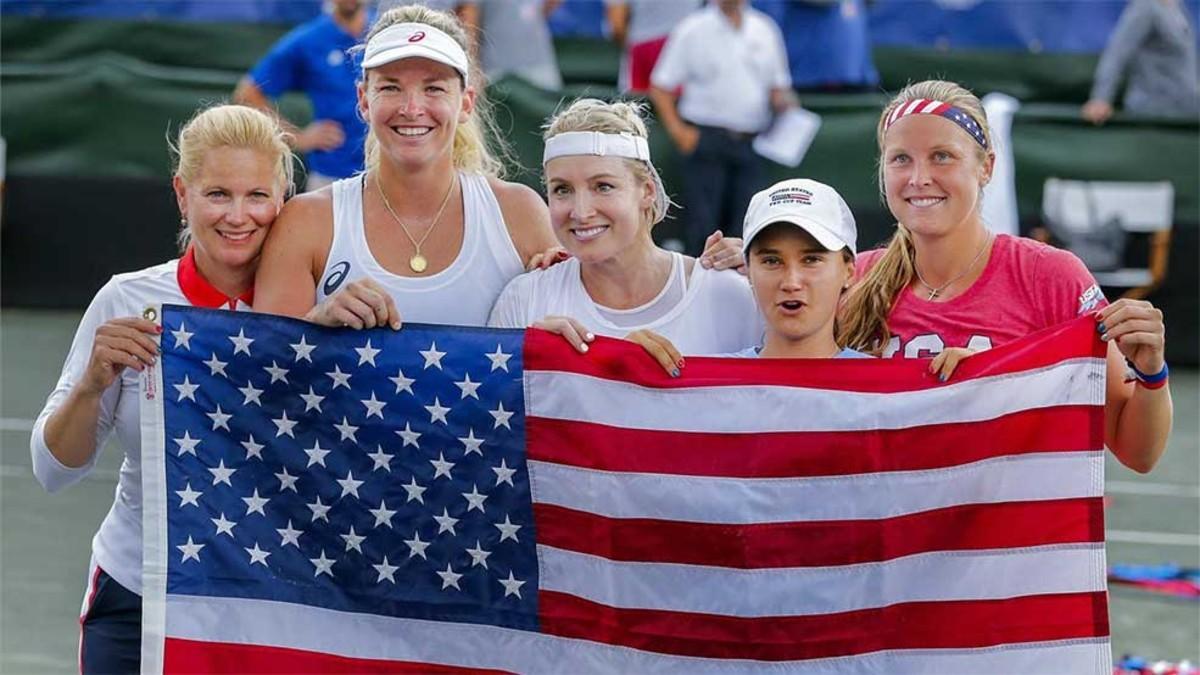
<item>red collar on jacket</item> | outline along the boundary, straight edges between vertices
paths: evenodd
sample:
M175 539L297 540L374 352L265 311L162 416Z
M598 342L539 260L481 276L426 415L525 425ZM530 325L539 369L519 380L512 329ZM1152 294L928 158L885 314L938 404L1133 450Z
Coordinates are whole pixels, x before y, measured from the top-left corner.
M220 308L224 306L231 310L236 309L238 300L249 306L253 304L253 287L241 295L235 298L230 298L217 289L201 274L196 265L193 249L190 245L178 263L177 274L177 280L183 294L193 306L212 309Z

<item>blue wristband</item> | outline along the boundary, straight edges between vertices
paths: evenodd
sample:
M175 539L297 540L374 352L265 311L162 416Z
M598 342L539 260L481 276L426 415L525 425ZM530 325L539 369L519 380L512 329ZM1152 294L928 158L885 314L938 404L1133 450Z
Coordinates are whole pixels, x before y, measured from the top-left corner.
M1141 372L1131 361L1127 360L1127 364L1136 377L1136 379L1145 384L1157 384L1167 379L1169 375L1169 369L1165 360L1161 369L1158 373L1151 375Z

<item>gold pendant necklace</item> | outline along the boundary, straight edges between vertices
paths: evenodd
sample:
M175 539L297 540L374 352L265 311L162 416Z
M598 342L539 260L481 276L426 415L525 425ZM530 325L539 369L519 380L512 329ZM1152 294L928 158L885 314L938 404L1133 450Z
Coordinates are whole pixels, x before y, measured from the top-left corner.
M992 235L989 234L984 243L974 258L965 270L950 280L939 287L935 287L928 283L921 274L919 269L914 262L913 267L920 283L926 287L930 292L926 300L932 301L953 284L966 276L971 271L981 258L983 254L992 240Z
M410 269L417 274L423 273L428 268L428 262L421 252L422 246L438 223L447 205L457 180L456 175L452 180L448 189L428 229L419 242L415 239L393 209L381 185L378 173L374 176L376 185L386 209L413 245L415 251L409 260Z

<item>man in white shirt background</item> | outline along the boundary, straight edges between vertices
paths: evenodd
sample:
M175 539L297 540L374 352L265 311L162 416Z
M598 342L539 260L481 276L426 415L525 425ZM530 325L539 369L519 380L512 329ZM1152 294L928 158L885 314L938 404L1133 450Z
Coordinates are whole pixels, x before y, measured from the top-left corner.
M681 153L683 218L688 253L700 253L706 236L717 228L728 234L737 234L750 198L766 184L763 162L752 150L753 137L769 127L774 114L796 105L782 33L770 17L749 6L746 0L716 0L689 15L672 31L652 73L650 95L659 120Z

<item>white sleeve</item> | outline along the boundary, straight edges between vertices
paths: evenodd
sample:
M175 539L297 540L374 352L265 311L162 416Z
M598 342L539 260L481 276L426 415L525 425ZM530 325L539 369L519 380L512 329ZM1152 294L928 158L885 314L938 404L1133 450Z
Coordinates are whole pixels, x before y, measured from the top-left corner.
M47 420L63 403L86 370L90 357L96 330L101 325L116 316L120 306L120 291L114 278L98 292L82 318L64 364L63 370L56 386L49 396L35 423L30 442L33 470L38 482L49 492L54 492L77 482L90 473L96 462L99 450L112 432L121 383L119 376L101 396L100 410L96 433L96 440L88 461L80 467L67 467L54 457L45 441L44 426Z
M765 18L769 24L772 37L773 49L776 55L775 62L775 74L772 87L786 89L792 87L792 81L786 44L781 29L769 16Z
M655 87L666 90L673 90L684 84L687 76L687 44L690 32L690 24L686 19L671 32L651 73L651 84Z
M522 310L529 305L531 286L527 278L534 272L529 272L520 275L510 280L494 304L487 323L487 327L504 328L526 328L531 322L527 321L526 312Z

